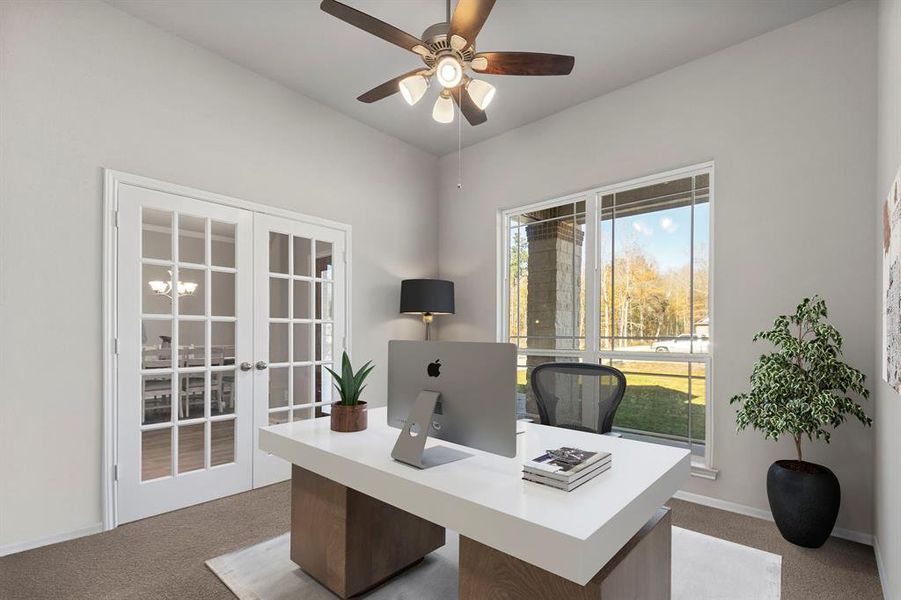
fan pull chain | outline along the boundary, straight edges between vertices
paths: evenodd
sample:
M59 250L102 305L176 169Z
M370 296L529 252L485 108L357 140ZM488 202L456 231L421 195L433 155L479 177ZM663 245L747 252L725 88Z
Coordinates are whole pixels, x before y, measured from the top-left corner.
M462 110L463 93L466 91L461 87L459 93L460 102L457 107L458 111L458 117L457 121L458 125L458 179L457 188L462 190L463 184L463 173L462 150L462 121L463 117Z

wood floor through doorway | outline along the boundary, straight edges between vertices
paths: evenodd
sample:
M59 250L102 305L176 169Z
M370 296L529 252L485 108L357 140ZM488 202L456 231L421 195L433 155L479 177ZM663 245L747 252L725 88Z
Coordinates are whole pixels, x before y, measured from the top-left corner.
M153 479L172 475L172 429L142 431L142 482ZM192 425L181 426L177 429L178 445L177 469L180 474L203 468L204 464L204 423ZM221 465L234 461L235 451L234 420L211 422L210 456L211 466Z

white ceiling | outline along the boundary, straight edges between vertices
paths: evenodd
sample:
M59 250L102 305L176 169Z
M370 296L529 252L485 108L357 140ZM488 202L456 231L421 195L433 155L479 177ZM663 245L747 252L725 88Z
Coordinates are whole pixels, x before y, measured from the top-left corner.
M463 146L470 145L836 5L844 0L499 0L478 38L478 50L517 50L570 54L576 57L573 74L561 77L482 76L499 89L488 111L488 122L477 127L463 125ZM107 0L116 7L257 72L375 128L439 156L457 149L457 126L434 123L429 113L437 92L433 88L419 104L410 108L398 94L371 105L357 102L357 95L421 64L418 57L321 12L317 0ZM344 0L348 4L417 36L430 24L444 20L444 0Z

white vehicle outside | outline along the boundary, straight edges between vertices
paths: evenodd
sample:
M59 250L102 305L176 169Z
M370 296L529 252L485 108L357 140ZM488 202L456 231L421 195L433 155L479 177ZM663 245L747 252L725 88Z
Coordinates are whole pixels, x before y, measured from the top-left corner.
M652 344L651 349L656 352L667 352L690 353L693 351L696 353L707 353L709 350L709 337L705 335L699 335L683 334L672 339L659 341Z

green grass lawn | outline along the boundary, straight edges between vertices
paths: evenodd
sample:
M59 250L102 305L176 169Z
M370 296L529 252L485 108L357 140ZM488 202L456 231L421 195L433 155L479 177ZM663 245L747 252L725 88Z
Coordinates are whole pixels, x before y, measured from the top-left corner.
M706 383L703 364L692 364L691 399L689 403L688 365L681 363L655 363L616 361L614 366L624 372L627 382L626 392L615 417L614 426L675 436L688 437L688 416L690 407L692 440L705 440L705 415ZM524 391L526 383L526 372L522 368L518 373L518 382Z

